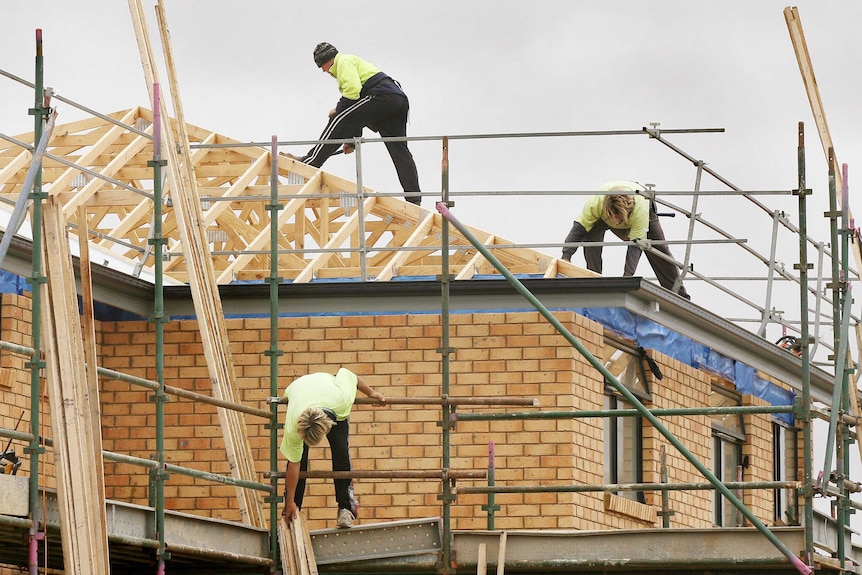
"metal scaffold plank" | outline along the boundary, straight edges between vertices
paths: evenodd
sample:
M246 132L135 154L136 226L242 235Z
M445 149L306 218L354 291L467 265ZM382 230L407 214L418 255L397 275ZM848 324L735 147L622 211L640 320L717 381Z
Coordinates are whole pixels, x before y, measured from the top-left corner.
M427 554L440 552L442 548L442 540L440 519L436 517L416 520L397 521L359 526L348 529L329 529L311 532L310 536L315 558L318 565L375 559Z

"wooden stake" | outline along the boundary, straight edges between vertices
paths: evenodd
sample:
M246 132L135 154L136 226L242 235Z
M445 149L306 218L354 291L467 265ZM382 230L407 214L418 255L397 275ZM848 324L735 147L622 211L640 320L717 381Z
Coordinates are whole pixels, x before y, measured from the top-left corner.
M497 562L497 575L504 575L505 567L506 548L507 540L507 531L502 531L500 537Z
M485 543L479 543L477 553L478 553L477 560L477 575L487 575L487 552Z

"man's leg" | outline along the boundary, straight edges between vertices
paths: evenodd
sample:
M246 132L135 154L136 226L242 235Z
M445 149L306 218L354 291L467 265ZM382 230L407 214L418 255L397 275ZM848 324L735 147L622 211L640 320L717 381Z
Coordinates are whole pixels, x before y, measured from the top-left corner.
M586 263L588 269L597 273L601 274L603 269L602 250L602 246L584 246L584 256ZM588 242L600 242L604 240L605 231L609 228L603 221L599 220L594 225L590 231L584 236L583 241Z
M419 205L421 201L418 173L415 161L409 149L406 141L384 142L395 167L397 175L407 201ZM373 122L381 137L405 137L409 108L409 101L404 97L397 95L376 96L385 104L387 111L386 117Z
M349 450L349 420L343 420L336 423L331 429L327 436L331 449L332 471L351 471L351 464ZM335 494L339 509L349 509L355 516L356 511L350 488L352 479L334 479Z
M370 109L371 98L366 97L361 99L345 110L331 117L319 138L320 140L345 139L361 135L363 127L367 124L367 113ZM341 147L341 144L332 143L328 144L319 143L312 147L306 155L301 158L302 162L318 168Z
M673 291L675 283L679 276L679 271L676 265L647 250L646 252L647 258L661 286L669 290ZM651 211L647 238L651 240L661 241L665 241L665 236L661 227L657 214ZM672 257L670 250L666 244L653 245L653 249ZM690 297L681 282L677 293L686 299L690 299Z

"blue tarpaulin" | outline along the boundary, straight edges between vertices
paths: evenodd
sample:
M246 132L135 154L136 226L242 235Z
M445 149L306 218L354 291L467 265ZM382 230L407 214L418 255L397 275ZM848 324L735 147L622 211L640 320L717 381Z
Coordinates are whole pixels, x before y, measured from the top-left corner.
M100 321L138 321L145 320L145 318L134 313L123 310L110 305L99 302L94 302L94 318ZM28 292L32 292L32 288L27 278L15 274L5 270L0 270L0 293L12 293L18 295L22 295ZM82 301L80 296L78 296L78 303L79 313L81 313L82 307Z
M616 308L581 308L574 311L600 324L613 333L632 341L641 347L656 350L687 365L712 373L734 383L740 393L754 396L764 400L771 405L795 405L795 392L778 386L757 376L753 368L719 353L705 345L677 333L653 321L639 316L627 310ZM779 413L772 416L778 420L793 426L794 419L792 413Z

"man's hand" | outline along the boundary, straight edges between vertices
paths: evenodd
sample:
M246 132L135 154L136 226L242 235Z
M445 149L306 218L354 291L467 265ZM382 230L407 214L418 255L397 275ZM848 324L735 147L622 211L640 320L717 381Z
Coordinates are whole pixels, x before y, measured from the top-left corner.
M331 118L337 113L337 110L335 109L329 110L328 117Z
M298 516L298 508L293 500L285 501L285 505L283 511L282 516L287 518L291 521Z
M384 405L386 400L384 395L376 391L372 391L369 395L369 397L375 400L375 406L379 406Z
M355 148L356 147L352 144L345 143L342 147L342 150L345 155L348 155L354 152Z

